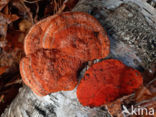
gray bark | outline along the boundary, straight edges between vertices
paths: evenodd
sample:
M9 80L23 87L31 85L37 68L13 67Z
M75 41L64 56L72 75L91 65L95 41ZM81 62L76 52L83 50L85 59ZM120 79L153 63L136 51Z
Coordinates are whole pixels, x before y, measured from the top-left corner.
M126 64L132 67L140 69L150 69L152 64L156 63L156 9L151 5L156 4L154 0L150 5L144 0L81 0L75 7L72 11L80 11L87 12L96 17L100 22L108 33L111 44L111 52L108 58L116 58L122 61ZM39 97L34 94L26 85L19 90L19 94L1 116L4 117L100 117L109 116L106 110L102 107L94 108L84 107L77 101L75 90L71 91L53 93L44 97Z

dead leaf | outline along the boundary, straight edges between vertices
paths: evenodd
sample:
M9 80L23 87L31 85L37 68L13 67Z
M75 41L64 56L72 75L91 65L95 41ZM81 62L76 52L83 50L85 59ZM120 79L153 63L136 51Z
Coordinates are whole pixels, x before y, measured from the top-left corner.
M137 90L135 96L136 102L141 102L143 100L150 98L152 94L149 90L150 89L148 89L144 86L143 86Z
M0 103L4 103L4 95L1 95L0 98Z
M106 108L107 108L110 114L114 117L114 116L119 117L123 117L122 113L121 115L122 110L121 107L122 103L120 99L116 100L116 101L109 104L107 104Z
M5 40L6 38L8 28L8 24L9 24L14 21L18 19L19 17L18 16L13 14L14 15L5 15L7 14L0 13L0 42L3 43L1 42L5 43L3 42L7 40ZM0 44L0 47L4 47L6 45L2 44L4 45Z
M0 11L8 4L10 0L0 0Z
M33 18L32 13L30 9L31 8L28 8L25 4L23 0L13 0L12 3L13 6L17 8L20 15L23 15L24 18L28 20L32 23L33 23Z
M20 31L25 32L27 32L30 28L32 25L33 24L29 21L24 19L25 20L23 20L19 23L19 27Z
M7 66L6 66L4 67L0 67L0 75L4 73L4 71L5 73L8 68Z
M130 95L124 96L116 100L115 101L108 104L106 106L107 109L112 116L113 117L124 117L122 113L122 105L125 104L125 101L128 105L130 103L133 96L132 94Z
M148 87L142 86L141 88L136 91L135 100L136 102L135 107L141 106L139 107L150 109L151 108L156 109L156 92L151 92L150 88ZM156 116L156 113L154 113L155 114ZM152 86L151 84L150 86ZM145 117L147 117L146 115Z
M3 48L6 47L7 41L3 39L1 39L1 37L0 38L1 41L0 41L0 48ZM2 41L3 40L3 41Z
M8 24L9 24L19 19L19 17L18 16L14 14L9 14L11 15L6 15L7 18L8 16Z
M9 19L6 19L5 14L4 16L1 12L0 15L0 41L4 41L6 37L8 24L7 21Z
M20 31L16 30L12 30L8 31L8 33L6 39L8 43L7 44L7 48L6 46L5 50L10 49L13 51L17 49L19 49L23 50L23 42L26 34Z

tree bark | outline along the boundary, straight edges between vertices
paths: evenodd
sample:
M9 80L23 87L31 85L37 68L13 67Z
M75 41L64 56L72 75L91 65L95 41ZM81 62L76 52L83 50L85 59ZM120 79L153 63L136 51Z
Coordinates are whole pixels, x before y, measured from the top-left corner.
M96 17L103 26L108 34L111 44L111 50L110 54L108 58L114 58L118 59L122 61L127 65L136 68L140 70L146 69L150 69L151 65L156 64L156 22L156 9L149 4L144 0L80 0L73 10L74 11L80 11L87 12ZM1 116L4 117L98 117L111 116L107 112L103 107L94 108L84 107L79 103L76 97L75 89L72 91L64 91L51 94L44 97L40 97L35 95L27 86L23 86L19 91L19 93L11 104L5 111Z

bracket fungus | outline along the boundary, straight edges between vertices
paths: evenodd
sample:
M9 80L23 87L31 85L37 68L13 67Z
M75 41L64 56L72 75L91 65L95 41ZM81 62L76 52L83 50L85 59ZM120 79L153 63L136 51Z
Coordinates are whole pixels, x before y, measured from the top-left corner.
M133 92L142 85L143 79L142 81L142 77L139 71L136 70L125 65L119 61L114 59L109 59L95 64L88 69L85 74L84 78L81 79L80 83L77 88L77 95L78 99L82 105L87 106L100 106L104 104L106 104L124 95L129 94Z
M40 48L51 49L58 49L69 54L77 57L86 62L89 60L98 59L106 57L109 53L109 51L110 43L106 33L103 28L97 20L92 16L86 13L80 12L66 12L64 13L55 15L42 20L38 23L32 27L25 39L24 45L24 49L26 54L27 55L34 52Z
M106 33L103 28L97 20L92 16L86 13L80 12L64 12L66 13L57 14L44 19L39 22L32 27L26 37L24 41L24 49L26 56L21 60L20 65L20 71L23 81L38 95L43 96L53 92L71 90L75 88L78 82L77 75L78 70L81 68L83 63L91 60L98 59L106 57L109 53L110 43Z
M38 50L32 54L30 54L22 59L20 63L20 72L24 82L37 94L42 96L45 95L46 95L52 92L55 92L63 90L65 91L74 89L77 84L77 72L81 65L81 61L80 60L58 50L54 49L49 50L45 49L40 49Z

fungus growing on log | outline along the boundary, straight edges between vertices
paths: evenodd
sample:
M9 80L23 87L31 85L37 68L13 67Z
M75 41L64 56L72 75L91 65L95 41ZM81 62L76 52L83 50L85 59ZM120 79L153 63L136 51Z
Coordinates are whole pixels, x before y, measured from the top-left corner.
M54 49L49 50L45 49L39 49L34 53L27 56L22 59L20 63L20 72L22 76L24 82L38 95L43 96L53 92L71 90L73 90L77 84L77 74L76 74L81 65L81 64L80 60L58 50Z
M103 28L97 20L92 16L86 13L80 12L64 12L66 13L59 14L52 16L40 21L40 22L33 26L32 28L25 39L24 46L24 48L26 55L33 53L40 48L51 49L55 48L67 53L67 54L75 56L79 58L85 62L89 60L98 59L106 57L109 53L109 46L110 48L109 40L106 33Z
M47 95L47 94L63 90L71 90L75 88L77 84L77 71L81 68L83 63L91 60L98 59L106 57L109 53L110 44L106 33L103 28L97 20L92 16L86 13L80 12L66 12L61 14L57 14L40 21L31 28L25 39L24 44L24 49L26 57L21 60L20 66L20 70L23 80L36 94L41 95Z
M110 60L105 60L101 62L95 64L88 69L85 74L84 78L82 78L79 85L78 86L77 91L77 95L78 99L82 105L87 106L100 106L104 104L106 104L126 94L129 94L133 92L142 85L142 81L143 82L141 74L136 70L125 65L119 61L114 59L108 59Z

